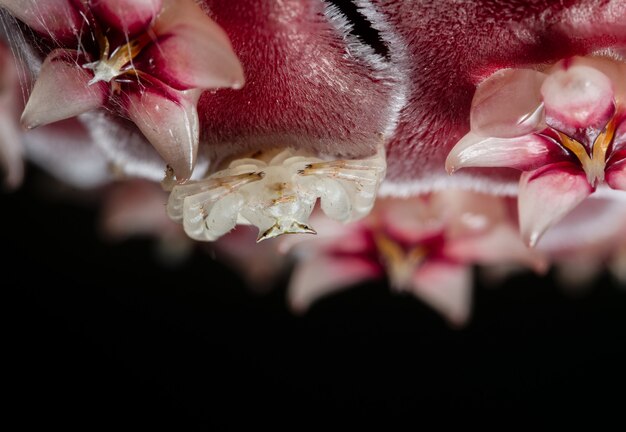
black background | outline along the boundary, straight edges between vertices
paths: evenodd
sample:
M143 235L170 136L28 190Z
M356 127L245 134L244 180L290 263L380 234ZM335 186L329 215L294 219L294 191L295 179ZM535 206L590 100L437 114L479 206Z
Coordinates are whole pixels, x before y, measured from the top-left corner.
M626 291L605 274L585 296L568 296L556 287L552 276L542 279L529 275L514 277L498 289L477 286L473 320L464 330L451 330L440 317L415 299L390 294L385 284L368 284L320 302L304 317L293 317L284 306L284 282L268 295L251 294L238 275L199 253L177 270L158 265L152 242L146 238L113 245L102 241L96 231L97 208L51 197L46 178L33 174L18 193L0 195L2 226L0 240L3 249L2 276L7 322L4 354L9 412L24 426L41 425L169 426L175 430L206 430L208 425L277 422L295 426L325 421L329 414L339 414L349 423L409 419L417 426L436 414L438 423L461 420L460 411L488 418L495 413L517 413L509 421L548 411L570 419L591 411L621 417L626 386Z

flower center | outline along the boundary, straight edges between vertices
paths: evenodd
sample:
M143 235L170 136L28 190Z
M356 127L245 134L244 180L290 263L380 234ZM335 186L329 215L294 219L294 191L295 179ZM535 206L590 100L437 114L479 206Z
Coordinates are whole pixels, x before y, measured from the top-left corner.
M589 155L583 144L559 131L562 145L573 153L579 160L587 176L587 179L591 186L595 187L604 181L606 162L606 155L614 136L616 127L615 117L613 117L593 142L591 155Z
M83 68L92 70L95 76L89 81L88 85L92 85L101 81L109 83L113 80L123 75L130 74L139 75L140 72L133 67L133 60L151 40L150 35L144 34L115 49L110 56L110 44L108 38L102 34L98 36L100 47L100 59L94 62L84 64Z
M427 250L423 245L418 245L406 250L400 245L382 233L377 233L375 237L375 242L382 261L387 271L390 283L394 288L400 290L409 288L412 284L413 275L417 267L421 265L427 256Z

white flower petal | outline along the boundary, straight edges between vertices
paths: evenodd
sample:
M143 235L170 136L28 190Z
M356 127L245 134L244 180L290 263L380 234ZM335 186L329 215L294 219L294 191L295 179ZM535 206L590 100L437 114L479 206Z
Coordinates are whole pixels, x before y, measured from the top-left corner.
M470 132L461 139L450 152L446 160L446 171L452 173L459 169L469 167L505 167L523 170L533 169L553 161L554 158L565 152L547 139L538 135L532 134L514 138L507 138L485 137Z
M199 122L196 106L198 97L186 92L157 92L147 87L127 94L128 106L128 115L169 166L173 169L178 181L183 181L189 179L193 171L197 155L199 136Z
M456 326L461 326L466 323L470 316L472 299L471 274L471 269L469 265L464 265L438 260L428 260L415 272L413 280L412 293L445 317L450 323Z
M521 136L543 129L543 109L540 90L542 84L546 77L543 73L529 69L505 69L495 73L479 85L474 96L470 116L471 131L479 135L503 138L511 138Z
M288 288L288 298L290 306L295 312L301 313L306 311L310 305L320 298L349 287L363 281L380 276L380 269L373 263L361 258L348 256L340 257L322 255L304 259L295 269Z
M525 172L521 175L518 201L519 217L521 234L525 243L531 246L535 246L545 231L558 222L592 193L593 189L587 180L585 172L569 162L563 162L546 166L531 172Z
M77 51L71 50L58 49L51 52L45 60L42 67L22 116L22 124L28 129L70 118L102 106L108 97L108 87L102 82L89 85L92 74L80 66L81 56Z
M541 91L545 106L547 121L551 126L571 135L578 129L595 128L604 128L614 111L614 93L612 81L604 74L595 68L583 65L575 65L565 69L559 69L550 74L543 83Z

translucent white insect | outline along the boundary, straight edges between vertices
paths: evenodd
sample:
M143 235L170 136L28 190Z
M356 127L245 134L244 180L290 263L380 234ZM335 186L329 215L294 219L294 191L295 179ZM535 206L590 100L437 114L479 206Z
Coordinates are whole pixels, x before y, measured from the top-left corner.
M316 233L308 224L309 217L319 197L322 211L332 219L344 222L356 220L367 215L373 206L379 186L385 175L386 167L385 154L382 148L372 157L356 160L338 160L328 161L288 148L281 151L268 152L256 157L233 160L227 169L219 171L200 181L194 181L173 187L167 207L168 213L173 220L182 221L186 233L195 240L212 241L227 233L238 224L254 225L260 230L257 242L288 233Z

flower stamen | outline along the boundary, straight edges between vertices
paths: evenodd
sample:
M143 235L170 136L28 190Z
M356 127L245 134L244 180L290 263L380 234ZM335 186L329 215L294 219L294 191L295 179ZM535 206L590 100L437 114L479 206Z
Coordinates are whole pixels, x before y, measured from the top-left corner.
M595 188L600 183L604 182L606 163L606 154L612 142L615 133L616 127L615 117L613 117L593 142L591 157L588 153L583 144L561 132L558 132L562 145L576 156L580 162L586 174L590 185Z
M390 284L396 289L401 290L411 286L413 275L416 269L425 259L427 255L427 250L424 246L420 245L415 246L406 251L396 242L391 239L386 235L381 233L377 233L374 238L379 255L382 262L385 266L389 277Z
M123 75L130 73L135 73L135 68L131 65L134 59L152 39L147 33L138 37L121 46L117 47L109 57L110 44L106 36L97 37L101 47L101 56L100 60L82 65L84 69L91 69L94 73L94 78L89 81L87 85L92 85L98 82L103 81L109 83L113 80Z

